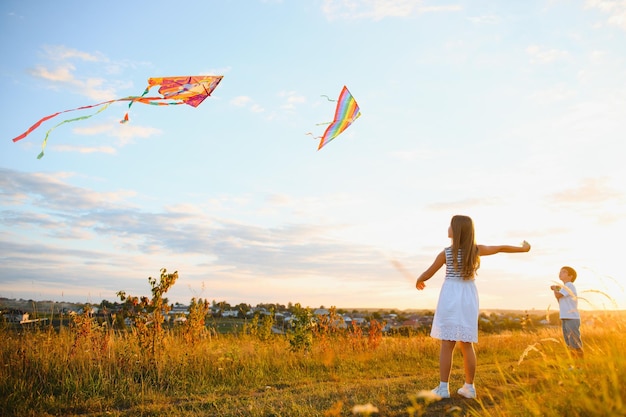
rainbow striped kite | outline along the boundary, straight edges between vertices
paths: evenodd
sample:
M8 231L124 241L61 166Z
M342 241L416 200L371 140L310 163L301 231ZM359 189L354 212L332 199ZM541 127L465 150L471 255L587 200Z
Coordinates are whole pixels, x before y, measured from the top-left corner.
M111 100L95 104L62 111L53 114L45 117L38 121L26 131L12 140L16 142L27 136L34 130L38 128L42 123L63 113L104 106L93 114L79 117L62 121L48 130L43 141L41 153L36 157L40 160L43 157L48 138L51 132L62 124L87 119L101 112L114 102L129 101L128 109L136 102L153 105L171 105L186 104L196 108L206 98L210 95L220 82L223 76L210 76L189 76L161 77L149 78L147 87L141 96L133 96ZM162 95L159 97L145 97L151 88L157 86L161 86L158 91ZM125 124L128 120L128 111L120 122Z
M319 150L325 145L336 137L349 127L357 118L361 116L359 106L349 91L346 86L344 86L339 96L334 118L333 122L328 126L324 134L321 138L318 149Z

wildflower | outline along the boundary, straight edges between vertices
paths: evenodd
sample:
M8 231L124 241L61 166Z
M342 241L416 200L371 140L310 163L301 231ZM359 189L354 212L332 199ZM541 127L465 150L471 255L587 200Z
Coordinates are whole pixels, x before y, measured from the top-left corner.
M352 409L352 413L355 414L362 414L369 415L373 413L377 413L379 412L378 408L371 404L372 403L368 403L364 405L355 405Z
M441 401L442 397L431 390L421 390L417 393L416 398L421 398L427 401L428 402Z

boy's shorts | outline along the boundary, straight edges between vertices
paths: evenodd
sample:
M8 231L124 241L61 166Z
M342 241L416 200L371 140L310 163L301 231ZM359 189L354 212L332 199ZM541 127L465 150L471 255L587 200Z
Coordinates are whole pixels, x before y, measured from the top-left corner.
M563 335L567 346L573 349L582 349L583 346L581 338L580 329L580 319L561 319Z

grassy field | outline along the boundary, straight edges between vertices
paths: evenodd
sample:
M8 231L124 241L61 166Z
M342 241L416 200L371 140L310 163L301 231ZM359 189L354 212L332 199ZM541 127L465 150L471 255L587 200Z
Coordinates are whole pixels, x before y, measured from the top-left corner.
M476 382L478 400L465 400L455 394L463 382L461 352L456 353L451 385L452 398L435 402L419 393L438 384L438 341L422 335L388 337L376 332L362 334L358 331L314 330L306 344L294 343L293 336L275 335L257 330L226 335L208 331L164 330L158 338L148 339L137 331L110 330L97 325L86 317L78 317L73 324L56 330L51 327L18 331L0 326L0 415L7 416L345 416L354 415L413 416L626 416L626 321L623 316L608 313L582 328L586 354L584 361L576 363L568 354L558 328L546 328L532 332L510 332L494 335L481 335L476 347L479 363Z

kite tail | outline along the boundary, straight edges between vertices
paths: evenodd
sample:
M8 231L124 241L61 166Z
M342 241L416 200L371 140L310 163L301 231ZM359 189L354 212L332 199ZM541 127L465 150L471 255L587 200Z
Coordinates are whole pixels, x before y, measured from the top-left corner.
M16 142L22 139L28 135L37 128L44 122L61 114L63 112L58 112L51 115L45 117L40 120L33 125L26 131L20 135L12 139L13 142Z
M120 123L124 124L128 122L129 120L129 115L130 109L134 102L140 100L148 93L152 85L148 85L148 86L144 91L141 96L131 99L131 100L128 105L128 109Z
M50 115L43 118L30 127L29 129L20 135L11 140L14 142L16 142L27 136L33 131L39 127L42 123L59 115L63 113L92 108L100 106L104 104L109 104L117 100L108 101L92 105L84 106L72 109L61 111Z
M69 119L63 121L54 126L47 131L44 139L42 145L42 149L40 153L37 157L37 159L41 159L44 155L44 150L47 144L48 137L53 130L62 125L66 123L87 119L98 114L103 111L110 106L111 102L107 102L105 106L100 109L95 113L90 115L78 117L77 118Z

